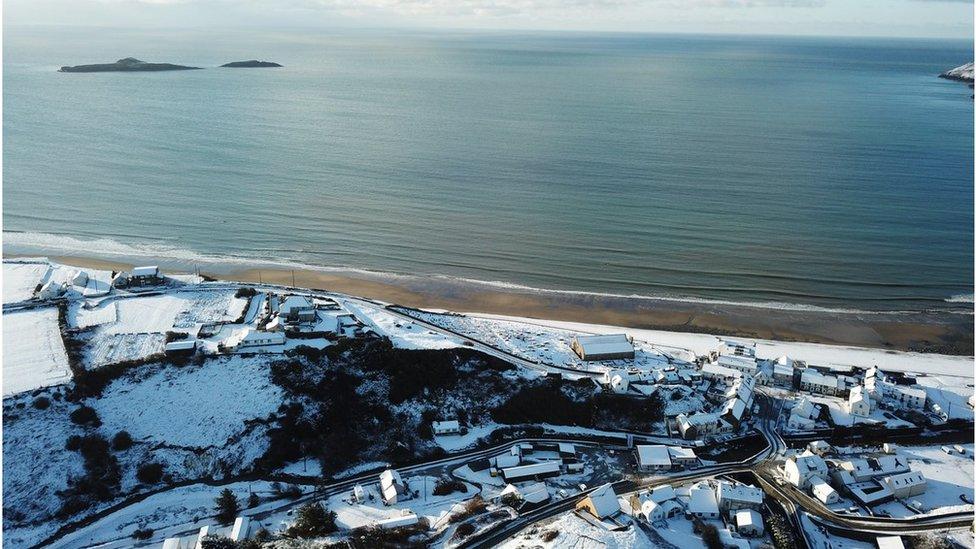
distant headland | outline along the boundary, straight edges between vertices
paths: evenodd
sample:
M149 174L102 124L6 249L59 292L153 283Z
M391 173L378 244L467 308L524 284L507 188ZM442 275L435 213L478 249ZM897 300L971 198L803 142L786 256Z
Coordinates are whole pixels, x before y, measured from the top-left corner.
M227 63L220 66L227 68L266 68L281 67L283 66L275 62L252 60L240 61Z
M130 57L117 60L115 63L94 64L71 66L62 66L58 72L125 72L148 71L196 70L201 68L167 63L150 63Z
M970 62L942 73L938 77L957 81L966 82L972 84L974 81L974 63Z

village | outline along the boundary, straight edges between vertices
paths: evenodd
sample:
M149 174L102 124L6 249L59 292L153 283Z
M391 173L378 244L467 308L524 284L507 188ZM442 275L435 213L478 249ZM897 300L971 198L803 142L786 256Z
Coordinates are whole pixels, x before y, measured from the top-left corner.
M306 538L355 547L391 542L438 547L561 547L570 546L756 548L765 546L822 548L873 547L973 547L973 382L971 358L603 327L413 309L330 292L218 281L144 265L122 273L76 268L39 258L4 260L4 439L5 537L17 546L193 548L272 545ZM433 452L393 460L350 462L338 474L303 456L259 475L291 406L311 406L280 381L283 360L295 368L334 360L363 342L388 342L393 348L414 353L453 351L506 364L492 383L573 387L628 409L655 408L648 421L617 426L552 423L502 424L498 415L461 413L469 408L458 402L433 414L402 407ZM75 479L107 474L93 455L117 465L115 489L103 497L81 492L71 508L61 499ZM34 474L28 464L49 454L44 474ZM111 449L84 450L111 438ZM83 455L67 448L75 436ZM147 465L166 471L153 479Z

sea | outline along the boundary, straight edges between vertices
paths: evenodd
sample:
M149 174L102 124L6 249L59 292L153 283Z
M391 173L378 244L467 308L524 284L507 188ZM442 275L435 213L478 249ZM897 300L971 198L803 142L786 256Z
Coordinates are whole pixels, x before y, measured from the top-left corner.
M335 29L142 30L8 27L3 43L3 247L6 254L71 255L229 270L268 265L452 280L497 288L870 311L973 311L973 89L936 76L972 59L973 41L841 38ZM59 66L113 61L125 57L198 66L205 70L149 73L60 74ZM275 60L283 69L217 69L217 65L247 59Z

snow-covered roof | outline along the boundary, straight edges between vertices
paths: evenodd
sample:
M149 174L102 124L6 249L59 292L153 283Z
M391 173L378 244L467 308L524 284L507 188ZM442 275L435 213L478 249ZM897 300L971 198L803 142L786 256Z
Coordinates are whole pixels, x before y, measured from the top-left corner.
M196 345L196 339L186 339L184 340L179 340L171 342L166 344L164 348L165 351L171 351L190 350L195 349Z
M377 521L376 526L386 529L390 529L417 524L419 521L418 515L411 513Z
M599 335L576 336L575 340L582 348L585 355L601 355L606 354L629 353L634 351L633 344L626 334L605 334Z
M813 369L806 369L801 375L801 383L806 383L821 386L841 388L843 385L841 379L836 376L823 374Z
M294 310L305 310L314 308L314 304L310 298L306 296L296 295L290 295L279 306L279 313L286 316L290 314Z
M718 499L744 502L759 505L763 503L763 493L761 489L755 487L742 484L734 484L723 481L719 483L719 492Z
M576 454L575 446L570 443L558 443L558 450L560 453L571 454Z
M720 354L744 356L748 356L755 357L756 345L754 342L748 342L732 340L723 340L719 350Z
M697 456L692 448L679 447L675 446L668 447L668 451L672 459L697 459Z
M823 502L826 503L830 496L836 492L833 487L828 484L825 480L818 476L813 476L810 480L811 488L813 495Z
M734 355L720 355L716 361L718 365L729 368L753 371L757 369L756 359L754 357Z
M159 276L159 266L142 266L134 268L131 272L131 276L140 277Z
M548 500L550 497L546 484L541 482L538 482L519 488L519 493L524 500L529 503L540 503Z
M660 445L639 445L636 447L639 466L648 466L671 467L671 462L670 455L666 446Z
M726 402L721 413L727 414L734 418L737 421L741 420L746 410L746 403L738 398L734 398Z
M876 539L878 549L905 549L905 547L900 536L878 536Z
M506 479L532 476L536 475L558 473L560 469L561 460L556 460L546 462L519 466L506 468L502 470L503 475Z
M458 420L450 420L446 421L436 421L432 422L432 426L435 432L438 431L454 431L459 430L460 426Z
M388 469L385 470L379 475L381 488L385 488L391 486L395 484L402 484L402 478L396 470Z
M702 366L701 371L702 375L709 375L726 378L736 378L742 375L740 371L713 363L707 363Z
M284 334L279 332L268 332L251 329L249 329L246 335L241 340L241 344L247 345L253 343L260 343L264 345L279 345L284 343L286 338Z
M615 514L620 510L620 505L617 499L617 496L611 484L607 483L599 487L589 494L588 498L592 503L593 507L596 511L596 515L601 518Z
M718 514L718 506L714 490L709 487L703 486L692 488L689 493L690 497L688 511L692 513L711 514Z
M247 539L250 525L250 518L243 516L236 518L229 537L233 541L242 541Z
M743 527L756 526L762 526L762 517L758 512L752 509L743 509L735 512L735 521L737 528L742 529Z
M826 462L819 456L807 450L801 454L792 458L796 465L799 472L806 473L813 471L826 471Z
M675 491L671 485L661 485L650 490L648 494L649 499L657 503L661 503L668 500L674 499L676 495Z

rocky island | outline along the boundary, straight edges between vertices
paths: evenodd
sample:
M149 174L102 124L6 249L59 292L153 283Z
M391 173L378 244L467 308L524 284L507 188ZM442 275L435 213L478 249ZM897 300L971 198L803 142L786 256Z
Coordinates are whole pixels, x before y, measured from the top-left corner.
M974 81L974 63L971 62L942 73L938 77L957 81L966 82L972 84Z
M130 57L117 60L115 63L94 64L71 66L62 66L58 72L120 72L153 71L188 70L200 69L200 67L185 66L167 63L149 63Z
M227 63L220 66L227 68L264 68L283 67L279 64L274 62L252 60L240 61Z

